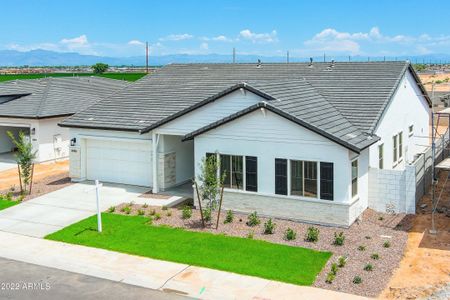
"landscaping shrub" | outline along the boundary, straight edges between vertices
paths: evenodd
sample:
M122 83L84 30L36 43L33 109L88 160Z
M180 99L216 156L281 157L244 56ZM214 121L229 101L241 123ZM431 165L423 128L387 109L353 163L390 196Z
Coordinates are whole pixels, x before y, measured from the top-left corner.
M338 269L338 265L336 263L332 263L331 267L331 271L329 271L335 275L337 274Z
M326 283L327 283L331 284L334 280L336 275L331 272L330 271L327 275L326 279Z
M307 232L305 238L306 241L311 242L317 242L319 239L319 232L320 232L318 228L311 226L309 228L308 226Z
M169 217L172 216L172 211L168 210L170 211L167 211L166 215Z
M246 224L251 227L252 227L256 226L260 224L260 220L258 216L256 211L255 211L248 216L248 220Z
M13 199L13 193L11 192L7 192L5 196L5 200L10 201L14 200Z
M26 195L23 194L19 195L16 199L16 201L22 202L24 200L25 196Z
M131 207L130 206L126 206L122 208L122 211L126 213L124 214L130 214L131 212Z
M154 216L156 214L156 210L154 209L152 209L149 213L150 216Z
M369 236L365 236L366 239L371 239L371 237Z
M224 224L228 223L232 223L233 221L234 215L232 211L233 210L228 210L226 214L225 221L224 219Z
M249 239L253 239L254 237L254 231L249 231L246 237Z
M341 268L345 266L346 264L347 258L344 256L340 256L338 259L338 266Z
M335 231L334 236L334 240L333 244L338 246L342 246L344 244L345 238L344 234L343 232L337 233Z
M138 209L137 214L141 216L145 214L145 211L141 209Z
M203 209L203 218L205 222L210 222L211 220L211 209L209 208L205 209Z
M364 245L360 245L360 247L359 245L357 249L360 251L365 251L366 249L366 247Z
M155 213L154 218L154 220L158 220L162 218L161 217L160 213Z
M355 276L353 280L354 285L355 284L359 284L362 283L362 278L359 276Z
M391 246L391 245L389 241L385 241L383 244L383 247L388 248Z
M182 219L190 219L192 216L192 209L191 207L186 205L186 206L183 207L182 212Z
M266 222L264 224L264 234L273 234L275 229L276 224L272 221L272 218L271 218Z
M162 205L162 209L163 211L168 210L168 207L164 205L163 207Z
M377 253L373 253L371 256L372 259L377 260L380 258L379 254Z
M296 233L293 229L289 228L285 231L285 232L284 236L285 240L291 241L289 240L295 240L296 238Z
M147 208L148 206L147 202L146 204L145 202L143 205L143 208Z
M110 212L108 213L112 213L115 212L115 208L116 210L115 206L110 206L112 207L109 207L108 211Z
M372 271L373 269L373 265L369 263L365 265L364 268L365 271Z

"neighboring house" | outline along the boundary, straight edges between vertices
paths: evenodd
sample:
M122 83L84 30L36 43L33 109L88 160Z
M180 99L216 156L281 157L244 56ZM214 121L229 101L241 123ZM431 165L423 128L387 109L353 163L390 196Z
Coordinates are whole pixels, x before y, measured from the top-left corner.
M30 139L34 149L37 153L36 162L48 161L68 156L69 132L68 128L62 128L56 125L67 117L90 106L104 97L110 95L126 86L126 82L117 80L95 77L76 77L50 78L30 80L17 80L0 83L0 155L7 156L16 149L5 132L10 131L17 136L20 131L24 132Z
M418 144L428 143L426 139L416 137L429 136L430 101L410 64L406 62L356 62L349 63L233 64L179 64L169 65L135 83L119 93L107 98L63 121L60 126L69 127L73 145L70 158L71 177L75 180L91 179L152 187L154 192L188 182L200 173L200 161L207 155L221 156L221 172L226 172L224 207L234 210L318 223L348 226L368 207L369 179L369 168L403 169L423 148Z

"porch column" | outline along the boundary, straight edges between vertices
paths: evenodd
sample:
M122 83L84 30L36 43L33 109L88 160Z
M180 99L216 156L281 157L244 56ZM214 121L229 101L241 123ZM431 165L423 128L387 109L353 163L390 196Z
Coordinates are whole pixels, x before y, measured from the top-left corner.
M152 170L153 174L152 179L153 180L152 191L153 193L157 193L159 192L158 181L158 150L157 152L159 140L160 135L153 132L152 135Z

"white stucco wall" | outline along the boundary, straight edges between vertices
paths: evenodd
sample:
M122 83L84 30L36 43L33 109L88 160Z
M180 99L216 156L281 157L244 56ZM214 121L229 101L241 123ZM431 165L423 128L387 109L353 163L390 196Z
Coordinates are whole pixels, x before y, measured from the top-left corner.
M415 154L420 153L425 150L425 147L419 145L427 145L430 141L425 137L429 137L430 109L426 100L423 96L411 73L407 71L392 99L384 113L374 133L382 139L370 147L370 167L374 168L378 168L378 145L384 143L384 169L404 169L405 163L412 162ZM402 131L403 133L403 160L397 165L393 166L393 136ZM409 126L414 125L414 135L409 137Z
M69 129L67 128L59 127L57 124L65 118L52 118L50 119L43 119L39 120L38 125L39 126L36 130L36 134L38 137L39 148L38 153L39 160L40 162L63 158L68 157L69 151Z
M173 134L184 135L230 115L246 108L265 99L251 92L243 90L237 90L203 106L172 121L159 127L155 131L156 133L167 134Z

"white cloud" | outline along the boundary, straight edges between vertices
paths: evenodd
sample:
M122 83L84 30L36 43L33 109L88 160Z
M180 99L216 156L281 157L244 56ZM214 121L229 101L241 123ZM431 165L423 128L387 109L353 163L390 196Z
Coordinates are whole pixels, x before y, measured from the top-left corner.
M273 43L278 41L277 34L277 33L274 29L272 32L268 33L255 33L248 29L245 29L239 32L239 38L241 38L244 40L248 40L252 42L253 43Z
M204 42L202 44L201 42L200 48L203 50L208 50L209 48L209 47L208 43Z
M138 46L142 46L146 44L145 43L141 41L137 40L130 40L128 43L128 45Z
M194 36L190 34L184 33L186 34L172 34L158 39L161 41L179 41L192 39Z
M88 45L88 41L87 36L83 34L83 35L73 38L64 38L59 42L62 44L64 44L79 47L87 46Z
M326 52L355 55L362 54L379 55L384 53L388 50L395 50L387 52L392 52L414 54L428 54L433 52L430 47L434 43L442 41L450 44L450 36L432 37L426 34L415 36L409 36L400 34L392 36L382 34L378 27L373 27L367 32L341 32L333 28L327 28L318 33L308 40L304 42L306 49L301 49L306 53L308 50L310 54L315 53Z

